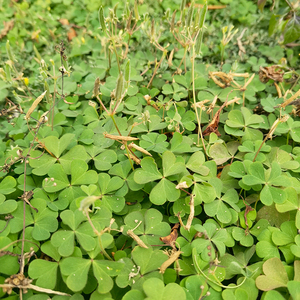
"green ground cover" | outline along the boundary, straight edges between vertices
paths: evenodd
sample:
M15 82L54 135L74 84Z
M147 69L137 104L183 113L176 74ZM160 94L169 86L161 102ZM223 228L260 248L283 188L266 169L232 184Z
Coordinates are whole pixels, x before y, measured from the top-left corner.
M230 0L188 2L179 0L145 1L52 0L0 1L0 56L0 299L144 300L211 300L300 299L300 133L299 110L300 87L299 54L300 22L298 1Z

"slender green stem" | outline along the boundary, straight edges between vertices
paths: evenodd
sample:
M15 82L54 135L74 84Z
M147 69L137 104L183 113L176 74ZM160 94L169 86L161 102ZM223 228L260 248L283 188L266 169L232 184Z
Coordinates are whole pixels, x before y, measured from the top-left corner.
M201 118L199 115L196 104L196 100L195 85L195 47L193 43L192 48L192 56L191 60L192 66L192 87L194 106L196 114L196 116L198 124L198 135L197 142L198 146L200 142L200 138L201 136L202 146L203 144L203 149L206 155L206 149L202 133L201 122ZM201 110L201 114L202 116L202 112Z
M54 122L54 109L55 105L56 89L56 83L57 79L55 75L55 66L53 66L53 74L54 84L53 101L50 106L50 107L52 106L53 107L51 111L50 110L51 115L50 119L49 117L51 124L51 129L53 132Z
M196 255L193 254L192 256L195 267L199 275L200 272L201 274L201 275L205 277L208 280L221 287L228 289L234 289L239 287L243 285L247 278L248 277L244 277L243 281L238 285L234 286L226 286L221 283L214 274L214 279L215 277L216 281L213 280L206 275L201 269L198 264L197 260Z
M112 40L113 47L116 57L117 64L118 66L119 74L121 74L121 70L118 54L116 48L115 42L113 37L111 40Z
M294 8L292 4L291 4L289 0L285 0L285 1L292 11L293 9L294 11Z
M110 114L110 116L115 126L115 127L117 130L120 136L122 136L122 135L117 125L113 114Z
M91 220L88 212L86 212L86 216L90 225L92 228L94 232L98 237L98 240L101 251L106 258L112 261L113 260L108 254L105 250L102 243L101 237L103 233L104 232L100 232L100 234L97 229L95 227Z

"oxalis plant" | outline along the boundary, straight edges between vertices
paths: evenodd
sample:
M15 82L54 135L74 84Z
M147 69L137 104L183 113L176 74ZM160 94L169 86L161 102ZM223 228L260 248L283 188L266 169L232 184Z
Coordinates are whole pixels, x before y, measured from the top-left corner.
M281 61L276 64L227 63L224 52L240 33L223 36L222 60L216 67L205 62L204 45L209 43L210 5L183 2L174 11L166 8L160 19L152 18L138 2L98 8L97 14L100 26L94 40L68 50L68 44L63 41L53 48L53 58L45 58L42 50L32 49L38 68L40 90L38 96L21 71L10 42L6 42L6 63L0 74L7 93L1 113L0 135L3 141L0 146L0 299L173 299L188 300L211 299L297 299L300 289L300 209L299 192L300 153L298 145L300 139L297 100L300 95L299 73ZM92 48L102 43L101 52ZM228 23L229 33L234 29Z

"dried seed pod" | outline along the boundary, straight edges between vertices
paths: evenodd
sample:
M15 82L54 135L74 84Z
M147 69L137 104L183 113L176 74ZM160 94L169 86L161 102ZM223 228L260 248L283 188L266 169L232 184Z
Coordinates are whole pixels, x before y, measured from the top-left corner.
M94 84L93 96L91 97L97 97L99 94L100 81L99 77L97 77Z
M171 32L173 32L174 31L175 21L176 14L176 10L175 10L172 15L171 26Z

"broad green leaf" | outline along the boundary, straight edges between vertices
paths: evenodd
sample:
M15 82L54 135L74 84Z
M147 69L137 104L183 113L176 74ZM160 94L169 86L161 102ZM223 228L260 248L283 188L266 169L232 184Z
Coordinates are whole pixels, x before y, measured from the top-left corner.
M285 25L284 39L283 43L285 44L290 43L300 38L300 17L295 14L297 13L294 13L293 17L289 20L286 26Z
M133 230L134 228L134 233L140 237L147 245L155 244L157 245L162 243L158 238L169 235L171 230L170 225L165 222L162 222L163 215L159 211L155 209L151 208L151 209L142 212L136 211L130 213L124 218L125 225L123 228L123 232L127 232L129 230ZM137 227L138 223L140 225Z
M64 170L66 174L71 174L71 164L73 160L78 159L86 161L90 158L82 145L77 145L73 147L68 151L68 152L59 159L60 164L62 165Z
M17 201L13 200L6 200L0 204L0 215L2 214L6 214L11 213L17 209ZM5 199L4 195L3 198Z
M249 247L253 245L254 241L254 240L250 233L247 232L241 228L237 227L234 227L232 231L232 235L235 240L239 241L242 246Z
M256 246L256 252L259 257L266 259L272 258L277 257L275 258L280 258L280 254L277 248L273 243L266 241L259 241Z
M7 177L3 177L5 178L1 180L0 185L0 194L5 194L3 195L10 194L16 190L15 187L17 183L14 177L10 176L6 176Z
M209 150L209 154L213 159L216 163L218 165L225 163L227 160L231 158L231 155L229 154L227 149L223 144L219 143L216 143L210 147Z
M131 253L134 261L140 268L140 273L143 275L149 272L157 270L162 264L164 262L168 259L168 256L161 250L154 250L151 248L146 249L138 246L136 246Z
M57 262L53 262L40 259L37 259L32 261L29 265L29 269L28 270L29 276L33 279L37 279L36 284L38 286L44 288L52 289L56 286L57 274L58 263Z
M190 146L187 142L188 137L183 137L180 133L176 132L175 132L173 136L173 137L170 142L171 146L171 151L175 153L183 153L192 151Z
M216 197L216 193L214 187L210 184L205 182L201 183L202 184L197 183L194 185L193 194L195 195L194 202L195 200L195 205L198 205L202 203L202 202L207 203L213 202Z
M14 256L6 255L2 255L4 256L0 257L1 271L2 274L11 275L15 274L17 273L19 268L18 265L19 265L18 261L18 257ZM12 241L10 238L1 236L0 239L0 249L2 249L12 243ZM7 251L13 252L13 245L11 245L4 250Z
M151 191L150 196L150 200L153 204L160 205L164 204L167 200L171 202L173 202L177 200L180 196L180 190L176 189L176 185L164 177Z
M141 166L142 168L137 170L134 175L134 180L139 184L143 184L154 181L158 179L162 178L162 176L160 172L158 171L157 166L153 158L148 157L144 157L141 162Z
M53 164L55 165L51 166L48 172L49 178L44 179L43 184L43 188L44 188L46 192L53 193L61 190L69 186L69 181L64 169L63 168L60 164Z
M272 235L272 239L275 244L279 246L285 245L291 243L293 243L294 239L297 234L297 230L295 226L295 222L293 221L289 221L281 224L281 231L279 232L273 232Z
M16 233L22 230L23 226L24 215L23 202L24 201L19 201L17 205L18 205L16 210L12 212L12 214L13 218L9 222L11 233ZM34 220L31 213L31 209L27 204L25 207L25 226L28 226L34 223Z
M175 300L185 300L186 296L185 292L182 287L177 284L173 283L170 283L164 287L164 283L159 279L155 278L149 278L151 279L146 280L143 286L144 291L148 297L145 299L152 300L166 300L170 299Z
M47 174L51 166L54 165L57 160L56 158L40 151L32 151L31 155L30 156L35 159L29 159L29 164L33 169L32 173L39 176L42 176Z
M67 257L73 254L75 245L74 238L75 234L73 232L69 231L65 231L59 230L53 234L51 238L51 242L53 246L58 248L58 253L62 256Z
M123 300L144 300L144 295L141 291L137 290L131 290L125 294L122 299Z
M209 170L206 166L202 166L205 161L205 157L203 153L204 152L198 151L194 153L193 153L191 157L189 159L186 165L186 167L194 172L198 173L204 176L208 175L209 171Z
M97 175L96 171L92 170L88 170L88 166L86 162L82 160L78 159L74 159L71 164L71 184L74 185L90 184L98 182L97 181Z
M73 140L74 140L75 135L67 133L68 134L63 135L59 140L56 136L50 136L46 138L42 141L45 145L45 149L49 152L53 154L56 158L59 158L63 152L71 142Z
M163 173L164 177L166 177L184 172L185 168L185 166L184 164L180 162L176 162L176 158L174 154L172 152L168 151L165 151L162 158L163 162Z
M60 265L61 273L66 276L67 276L66 281L67 286L73 291L75 292L80 291L84 288L87 282L89 268L90 270L91 260L90 260L77 257L68 257L61 261Z
M201 296L206 294L208 290L208 286L203 276L195 275L193 276L188 276L186 280L185 281L185 286L187 290L187 294L189 294L192 298L193 299L197 299L201 298ZM199 288L199 287L203 287L204 288Z
M265 295L264 300L282 300L286 299L277 291L275 290L271 290L265 293Z
M120 177L115 176L111 178L107 173L99 173L98 175L98 179L97 179L101 194L109 194L113 191L115 191L119 189L123 186L124 182Z
M38 208L38 212L34 211L32 213L33 218L34 222L34 227L32 231L32 236L34 239L39 241L48 239L50 236L50 232L53 232L57 230L58 226L58 220L57 222L58 213L50 210L47 206L46 200L40 199L35 198L31 200L31 203L37 210Z
M124 263L120 262L101 260L94 260L92 261L93 271L94 275L98 282L98 289L97 287L98 292L102 294L107 293L112 289L114 284L112 278L110 278L120 274L124 266Z
M285 269L280 259L276 257L275 257L266 261L263 265L263 271L265 275L261 275L256 278L256 284L259 289L264 291L268 291L279 287L287 287L287 284L289 280Z
M96 156L94 159L96 169L100 171L105 171L111 169L112 165L113 162L114 164L117 160L117 156L115 151L111 150L105 150L105 151Z

